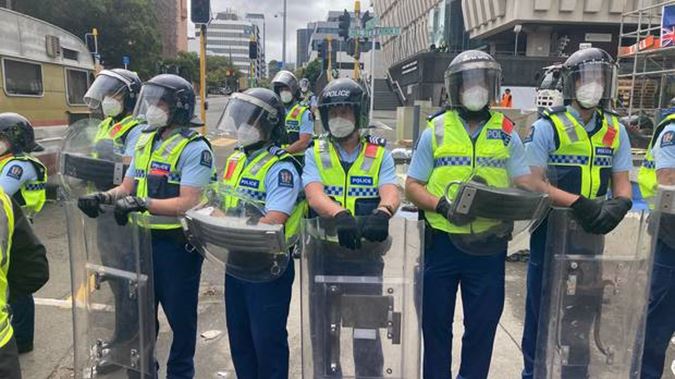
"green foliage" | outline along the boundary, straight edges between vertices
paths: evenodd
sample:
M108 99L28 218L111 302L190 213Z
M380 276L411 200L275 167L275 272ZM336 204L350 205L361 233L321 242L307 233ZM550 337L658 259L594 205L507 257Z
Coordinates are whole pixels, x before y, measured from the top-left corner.
M268 76L270 79L272 78L280 71L278 67L279 62L278 61L273 59L274 60L269 61L268 64L268 68L267 73L268 71Z
M322 68L321 60L317 58L312 61L304 68L303 77L307 77L310 82L312 87L315 85L318 78L321 74Z

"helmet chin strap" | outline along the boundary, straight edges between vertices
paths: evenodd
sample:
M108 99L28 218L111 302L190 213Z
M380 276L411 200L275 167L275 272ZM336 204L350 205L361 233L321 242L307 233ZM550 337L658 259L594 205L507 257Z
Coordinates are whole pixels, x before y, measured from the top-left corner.
M261 148L265 146L269 143L269 141L263 140L262 140L253 144L243 147L243 150L246 155L250 154L250 153L260 149Z

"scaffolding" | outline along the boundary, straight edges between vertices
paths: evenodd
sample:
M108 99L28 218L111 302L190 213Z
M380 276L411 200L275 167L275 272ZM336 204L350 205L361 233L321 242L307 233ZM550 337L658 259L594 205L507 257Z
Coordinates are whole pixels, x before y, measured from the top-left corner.
M670 100L675 94L675 47L672 43L667 46L662 46L661 41L662 27L661 23L664 6L675 6L675 0L666 1L652 0L637 0L636 2L626 1L626 5L638 3L635 9L624 9L621 19L618 56L617 60L619 64L618 81L618 90L619 106L630 116L636 115L649 117L655 125L661 117L661 109L667 108Z

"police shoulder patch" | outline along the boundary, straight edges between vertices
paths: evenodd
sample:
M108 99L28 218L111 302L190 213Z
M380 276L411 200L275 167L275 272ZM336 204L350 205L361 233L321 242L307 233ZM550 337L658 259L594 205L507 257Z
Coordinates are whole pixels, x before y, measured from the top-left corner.
M567 107L565 106L555 106L553 107L547 107L542 113L543 116L548 118L550 115L558 113L563 113L567 111Z
M212 155L210 151L208 150L203 150L201 154L200 161L200 165L210 168L212 167L213 161Z
M384 138L371 135L368 135L366 138L368 143L370 144L382 146L386 146L387 140Z
M535 131L535 127L533 126L531 126L527 136L526 137L523 141L523 143L528 143L533 141Z
M294 179L293 175L290 170L286 169L283 169L279 171L278 178L278 186L283 187L293 188L294 184Z
M675 145L675 131L670 130L662 134L661 138L660 147L664 147L673 146Z
M8 169L7 174L7 176L13 178L17 180L20 180L23 174L23 168L19 165L13 165Z

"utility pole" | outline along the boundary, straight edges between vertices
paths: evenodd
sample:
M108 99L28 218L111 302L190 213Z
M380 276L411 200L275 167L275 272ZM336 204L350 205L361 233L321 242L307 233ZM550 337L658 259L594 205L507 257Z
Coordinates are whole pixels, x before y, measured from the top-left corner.
M282 69L285 68L286 64L286 33L287 11L287 0L283 0L283 31L282 52L282 61L283 59Z
M327 76L328 82L332 81L334 79L332 75L332 36L329 35L327 38L328 48L328 59Z
M207 107L206 102L206 30L207 32L206 24L200 24L200 61L199 59L200 66L200 99L201 97L200 106L200 116L204 124L201 129L202 135L206 135L206 111Z
M359 60L360 52L359 42L360 38L354 38L355 43L354 58L354 72L353 77L357 82L360 78L360 64ZM360 25L360 0L355 0L354 5L354 11L357 25Z

